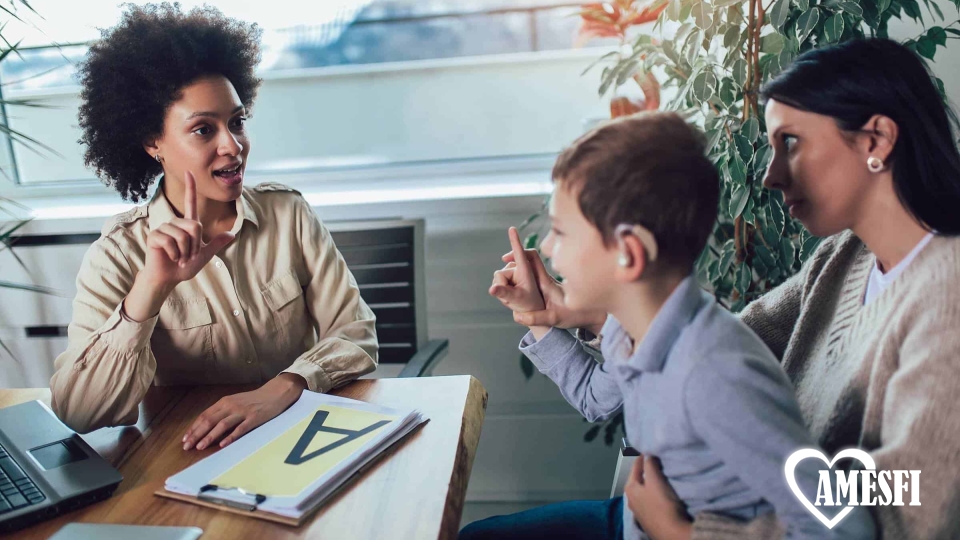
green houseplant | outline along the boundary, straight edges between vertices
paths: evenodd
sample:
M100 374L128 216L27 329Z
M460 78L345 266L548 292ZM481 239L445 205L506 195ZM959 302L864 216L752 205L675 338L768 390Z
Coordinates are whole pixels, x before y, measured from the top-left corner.
M598 59L595 65L601 65L599 93L602 98L625 84L656 78L665 96L659 108L678 112L706 131L711 160L717 167L722 183L718 220L709 244L695 264L698 279L723 305L736 312L798 271L820 241L787 215L780 194L764 189L760 182L772 156L758 99L760 85L786 68L798 54L810 49L864 36L887 37L890 18L909 18L924 25L923 33L903 43L931 61L948 40L960 38L959 21L948 22L937 0L922 0L925 10L914 0L657 0L650 4L627 0L610 2L582 5L582 36L619 37L621 46ZM632 13L658 13L652 32L626 37ZM618 416L587 431L586 438L591 441L603 428L607 444L611 444L623 418ZM612 116L634 112L645 107L618 107L611 105ZM528 227L542 219L542 210L522 225ZM537 233L527 236L528 247L536 244ZM960 0L950 0L951 7L960 12ZM936 78L936 82L944 96L943 82ZM938 24L926 26L927 19Z
M14 235L30 221L28 208L7 197L0 196L0 253L8 249L13 257L21 267L26 268L22 261L12 249ZM32 25L22 16L22 10L26 10L36 16L40 16L27 0L1 0L0 8L0 62L6 60L11 54L19 56L18 48L20 42L12 43L3 36L3 30L9 23ZM0 132L14 142L32 151L44 151L57 155L54 150L35 139L11 127L6 112L7 108L19 106L40 107L44 105L33 100L17 99L8 99L0 97ZM55 290L37 285L14 282L4 278L3 268L0 268L0 289L15 289L50 294L59 294ZM9 180L11 177L7 170L0 168L0 173ZM11 352L1 340L0 347L12 356Z

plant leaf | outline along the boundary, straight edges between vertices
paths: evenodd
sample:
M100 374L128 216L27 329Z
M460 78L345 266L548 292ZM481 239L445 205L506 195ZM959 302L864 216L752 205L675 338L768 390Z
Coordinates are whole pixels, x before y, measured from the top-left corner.
M680 0L669 0L668 5L666 10L667 16L669 20L676 21L680 20L681 6Z
M735 186L745 186L746 182L746 167L738 152L734 152L728 167L731 179Z
M742 298L746 294L752 281L752 271L746 263L741 263L739 266L738 271L737 290L740 291Z
M729 78L724 78L720 85L719 96L721 101L727 109L732 106L737 100L739 90L735 83ZM713 148L715 145L708 146L708 148Z
M799 8L801 12L805 12L805 11L809 10L810 4L810 0L796 0L797 7Z
M857 18L862 18L864 13L863 10L859 4L852 0L844 0L839 3L840 8L845 12Z
M729 270L732 262L733 262L735 254L735 249L733 240L728 240L721 249L721 254L718 265L717 270L720 277L725 276Z
M731 193L730 215L732 219L735 219L741 215L746 206L749 196L749 190L745 188L742 184L737 184Z
M947 36L946 32L943 28L938 26L935 26L930 28L927 32L926 36L936 44L942 46L946 47Z
M757 244L755 247L755 251L758 256L763 262L767 267L772 268L776 267L776 261L771 252L765 245L761 244Z
M791 239L787 237L781 238L780 247L781 260L785 269L791 269L795 260L796 249Z
M815 251L821 241L821 238L811 235L809 235L802 243L800 254L801 263L802 262L806 261Z
M783 234L785 223L785 214L780 202L774 197L770 197L767 206L772 225L777 236L778 237Z
M742 32L738 25L731 25L724 34L723 44L725 48L732 48L737 46L740 42Z
M710 71L703 71L694 79L693 88L694 95L702 102L706 102L716 93L717 77Z
M824 24L824 32L828 42L835 43L839 41L844 29L844 21L842 15L838 13L830 17Z
M779 55L777 60L779 66L781 70L786 69L793 61L796 55L792 50L785 48Z
M740 131L751 143L756 142L759 136L760 128L759 120L755 117L751 117L741 127Z
M704 2L696 2L692 8L692 13L695 19L697 27L703 30L710 28L713 24L713 8L708 4Z
M740 87L743 87L746 81L746 77L747 67L745 59L738 59L734 64L732 70L734 78Z
M936 43L925 35L919 38L916 43L916 51L921 55L933 61L936 51Z
M754 149L752 143L745 137L740 134L734 134L734 141L741 158L745 164L749 164L752 160L754 156Z
M807 39L816 27L819 20L819 10L815 7L801 14L797 22L796 31L799 42L802 43Z
M790 0L777 0L773 7L769 13L771 23L778 29L782 28L788 18L790 11Z
M697 30L690 34L684 43L683 48L686 54L685 58L688 64L692 66L696 61L699 55L701 47L701 42L703 38L703 31Z
M706 148L709 149L715 148L719 141L723 133L723 129L717 128L706 132L706 136L707 142Z
M761 38L760 50L765 53L772 54L779 54L782 49L783 51L784 43L784 37L778 33L771 33Z
M4 288L34 292L61 297L69 297L64 292L54 288L42 286L24 284L5 281L0 281L0 288Z

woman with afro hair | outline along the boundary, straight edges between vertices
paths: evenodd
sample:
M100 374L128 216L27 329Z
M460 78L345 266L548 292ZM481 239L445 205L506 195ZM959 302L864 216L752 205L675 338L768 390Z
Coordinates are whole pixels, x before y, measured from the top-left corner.
M243 182L252 144L244 126L261 82L253 71L260 57L258 26L238 22L207 6L183 13L178 5L127 6L119 25L103 33L101 40L93 45L79 71L82 90L79 118L87 165L124 198L136 202L146 199L152 183L160 178L150 202L110 219L87 253L78 276L67 350L56 359L51 385L53 409L63 421L81 433L101 427L135 423L139 404L151 385L190 384L258 384L255 390L225 397L201 414L183 436L184 449L224 446L285 410L306 390L326 392L375 369L378 349L374 318L328 232L299 193L281 184L262 184L250 189Z

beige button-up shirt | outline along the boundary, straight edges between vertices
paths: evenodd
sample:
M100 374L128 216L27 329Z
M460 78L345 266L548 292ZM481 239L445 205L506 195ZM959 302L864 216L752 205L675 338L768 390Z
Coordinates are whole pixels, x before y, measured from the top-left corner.
M108 220L99 239L87 251L78 278L67 350L56 359L51 385L53 411L76 431L85 432L101 427L136 423L139 405L150 385L263 383L284 371L304 376L311 391L325 392L376 369L378 347L373 313L360 296L359 287L322 223L299 193L288 187L271 183L244 190L237 203L236 238L191 280L178 284L155 317L138 324L119 310L146 258L146 237L151 230L176 217L161 188L147 205L140 206Z

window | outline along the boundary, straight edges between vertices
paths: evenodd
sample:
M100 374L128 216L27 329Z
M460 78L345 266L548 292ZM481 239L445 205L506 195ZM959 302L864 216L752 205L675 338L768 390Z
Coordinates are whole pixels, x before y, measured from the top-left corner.
M244 3L231 0L182 1L184 11L203 3L219 6L228 16L259 23L264 29L262 71L305 69L338 65L365 64L565 49L572 48L579 21L576 15L578 3L489 0L341 0L305 3L294 0L277 0ZM10 56L0 64L0 79L5 94L13 94L74 85L74 65L84 57L87 43L98 38L97 28L109 27L117 22L119 11L114 0L66 0L60 5L50 2L37 6L46 19L34 21L36 28L24 27L6 29L3 35L11 42L24 38L20 54ZM600 40L590 46L609 45Z
M259 23L263 30L263 60L259 68L265 80L251 123L256 155L249 169L251 179L306 182L357 169L374 169L373 177L392 177L396 166L428 163L451 167L485 168L484 160L551 155L582 132L584 119L604 113L596 97L595 73L585 78L579 74L597 54L590 53L503 56L507 61L429 62L433 60L572 50L579 23L577 3L542 0L326 0L307 3L300 0L181 0L184 11L205 3L220 7L230 17ZM38 28L8 27L2 35L13 43L23 38L19 55L10 55L0 63L0 89L6 99L42 99L50 108L7 107L11 126L51 146L59 156L41 155L0 139L0 166L18 186L95 186L97 182L83 164L76 118L77 105L75 67L101 29L116 24L120 15L116 0L49 0L34 4L45 18L33 20ZM444 72L439 76L434 68L440 64ZM366 66L339 70L336 66ZM610 45L598 40L589 46Z

